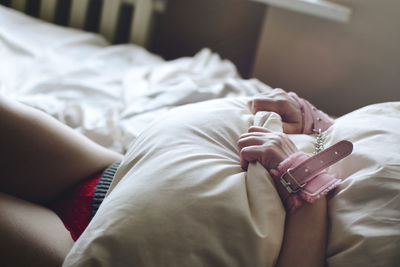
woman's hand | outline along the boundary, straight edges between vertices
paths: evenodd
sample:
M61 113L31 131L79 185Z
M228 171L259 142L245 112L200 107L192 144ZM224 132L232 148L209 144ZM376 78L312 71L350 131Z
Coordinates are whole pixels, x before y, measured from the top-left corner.
M275 169L279 164L281 162L292 154L298 151L298 150L294 143L290 140L286 134L282 133L271 132L264 128L252 126L254 127L249 128L248 133L244 134L239 138L238 145L240 150L241 166L246 171L249 163L250 162L258 161L268 170Z
M280 115L282 119L283 125L283 132L289 134L300 134L302 131L302 117L301 110L299 104L282 89L275 89L271 92L261 94L254 97L248 104L250 109L254 114L260 111L271 111L276 113Z

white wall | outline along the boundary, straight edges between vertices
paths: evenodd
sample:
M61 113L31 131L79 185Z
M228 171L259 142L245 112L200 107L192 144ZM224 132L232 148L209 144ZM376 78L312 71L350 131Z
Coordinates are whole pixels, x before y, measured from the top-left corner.
M331 0L334 2L349 6L354 10L350 23L346 24L329 21L275 8L269 9L260 42L253 72L253 76L272 86L295 91L332 115L340 115L362 106L373 103L388 101L400 101L400 0Z

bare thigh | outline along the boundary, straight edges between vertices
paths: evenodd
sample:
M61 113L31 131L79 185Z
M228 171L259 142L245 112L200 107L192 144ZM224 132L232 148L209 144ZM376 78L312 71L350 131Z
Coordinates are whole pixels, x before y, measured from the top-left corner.
M73 240L61 221L54 212L46 208L6 194L0 193L0 266L8 266L12 267L25 266L61 266L62 263L73 244Z
M104 169L117 160L121 160L122 156L104 148L66 126L50 116L38 110L4 98L0 97L0 157L0 191L15 196L38 203L45 203L50 201L67 189L82 180Z

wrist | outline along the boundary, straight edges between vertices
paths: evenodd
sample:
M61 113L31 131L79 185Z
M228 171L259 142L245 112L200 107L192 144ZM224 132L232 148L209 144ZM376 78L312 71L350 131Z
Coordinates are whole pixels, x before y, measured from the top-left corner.
M309 157L302 152L296 152L283 161L276 169L270 171L275 183L276 188L284 206L288 214L293 214L302 207L311 205L315 202L319 202L321 198L324 199L326 194L340 185L340 181L327 173L326 171L322 171L309 177L307 182L300 181L298 178L292 175L292 170L309 159ZM322 183L318 182L322 179ZM318 189L319 186L323 189Z
M323 131L327 130L334 122L334 120L330 118L327 114L318 109L305 99L300 98L297 94L293 92L288 92L289 96L293 98L298 104L300 108L302 117L302 134L311 134L320 129Z
M284 206L289 213L293 213L306 203L312 203L324 196L341 184L341 180L337 179L326 172L325 169L350 154L352 150L352 144L347 141L342 141L312 157L308 157L303 152L296 152L280 163L277 168L269 171L274 180L278 192Z

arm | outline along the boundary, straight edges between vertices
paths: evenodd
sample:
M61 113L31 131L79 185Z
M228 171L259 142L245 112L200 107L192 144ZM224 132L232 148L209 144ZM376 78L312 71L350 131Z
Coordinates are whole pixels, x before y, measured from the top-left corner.
M285 160L286 164L297 157L293 155L298 151L296 147L286 135L281 133L272 133L262 127L251 127L248 132L240 137L238 144L240 151L242 169L247 169L249 162L258 161L272 174L283 203L287 210L284 238L276 266L323 266L325 262L325 253L327 238L327 205L325 195L341 182L325 172L316 176L325 176L325 181L331 180L320 194L320 198L316 200L314 196L308 199L312 204L295 197L289 197L282 192L282 185L279 180L280 174L277 173L277 168ZM287 93L280 89L276 89L271 92L254 97L248 104L250 109L253 113L260 111L272 111L278 113L282 119L284 133L296 134L300 133L309 134L315 129L325 130L331 126L334 121L307 101L298 97L295 93ZM300 156L296 158L300 160L295 164L300 164L302 160ZM294 167L293 162L292 165L286 167Z
M294 213L288 212L286 217L284 239L282 244L281 251L276 266L323 266L325 261L325 254L327 230L327 209L325 195L312 204L306 203L302 206ZM280 163L291 155L298 151L296 147L286 135L281 133L273 133L263 128L251 127L249 132L241 136L238 143L241 153L241 166L246 170L249 162L258 161L268 170L275 169Z
M286 218L284 238L279 257L276 266L294 266L303 267L324 266L325 260L325 254L327 239L327 205L325 196L321 198L312 204L306 204L293 214L288 214Z

